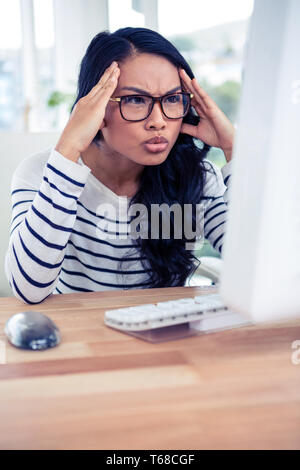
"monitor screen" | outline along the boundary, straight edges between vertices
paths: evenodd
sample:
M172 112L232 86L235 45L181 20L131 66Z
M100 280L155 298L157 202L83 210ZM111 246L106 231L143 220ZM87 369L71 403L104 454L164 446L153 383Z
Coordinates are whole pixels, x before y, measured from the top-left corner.
M226 305L256 322L300 317L300 55L298 49L300 42L300 0L256 0L249 30L245 59L242 88L236 137L234 146L228 218L223 249L224 265L222 269L220 289L221 297Z

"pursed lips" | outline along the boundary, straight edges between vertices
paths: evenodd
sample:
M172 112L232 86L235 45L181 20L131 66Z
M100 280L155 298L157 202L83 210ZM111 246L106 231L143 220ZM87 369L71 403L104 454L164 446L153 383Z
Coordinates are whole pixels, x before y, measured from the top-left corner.
M159 144L168 143L168 140L161 136L156 136L150 139L145 142L147 144Z

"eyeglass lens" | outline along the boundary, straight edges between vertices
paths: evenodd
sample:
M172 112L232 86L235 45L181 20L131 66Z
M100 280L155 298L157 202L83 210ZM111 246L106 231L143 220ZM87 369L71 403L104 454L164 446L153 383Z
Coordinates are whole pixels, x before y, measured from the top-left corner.
M121 110L124 118L128 120L134 120L145 119L148 115L151 108L152 102L152 98L147 96L133 95L131 96L123 97L121 101ZM188 109L189 103L189 97L185 94L178 93L171 95L166 95L162 100L162 107L164 112L166 116L173 119L183 117Z

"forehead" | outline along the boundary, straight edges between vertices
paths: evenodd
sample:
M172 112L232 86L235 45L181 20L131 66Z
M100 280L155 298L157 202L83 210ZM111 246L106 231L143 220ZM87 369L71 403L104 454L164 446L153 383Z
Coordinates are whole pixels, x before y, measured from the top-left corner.
M178 69L170 62L166 59L157 55L144 53L136 56L130 57L123 62L119 64L120 69L120 73L117 90L115 91L120 91L124 87L134 87L142 89L153 95L161 95L174 88L181 85Z

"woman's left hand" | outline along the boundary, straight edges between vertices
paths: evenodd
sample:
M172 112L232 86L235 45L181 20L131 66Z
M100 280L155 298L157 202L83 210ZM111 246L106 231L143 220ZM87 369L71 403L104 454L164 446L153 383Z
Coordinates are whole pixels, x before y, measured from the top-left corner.
M194 95L191 101L191 104L195 109L200 118L200 123L196 126L185 123L183 123L180 132L188 134L211 146L221 148L225 155L227 162L231 160L235 132L235 128L227 117L210 97L197 82L195 78L191 80L187 73L182 69L180 69L180 78L182 79L185 89Z

